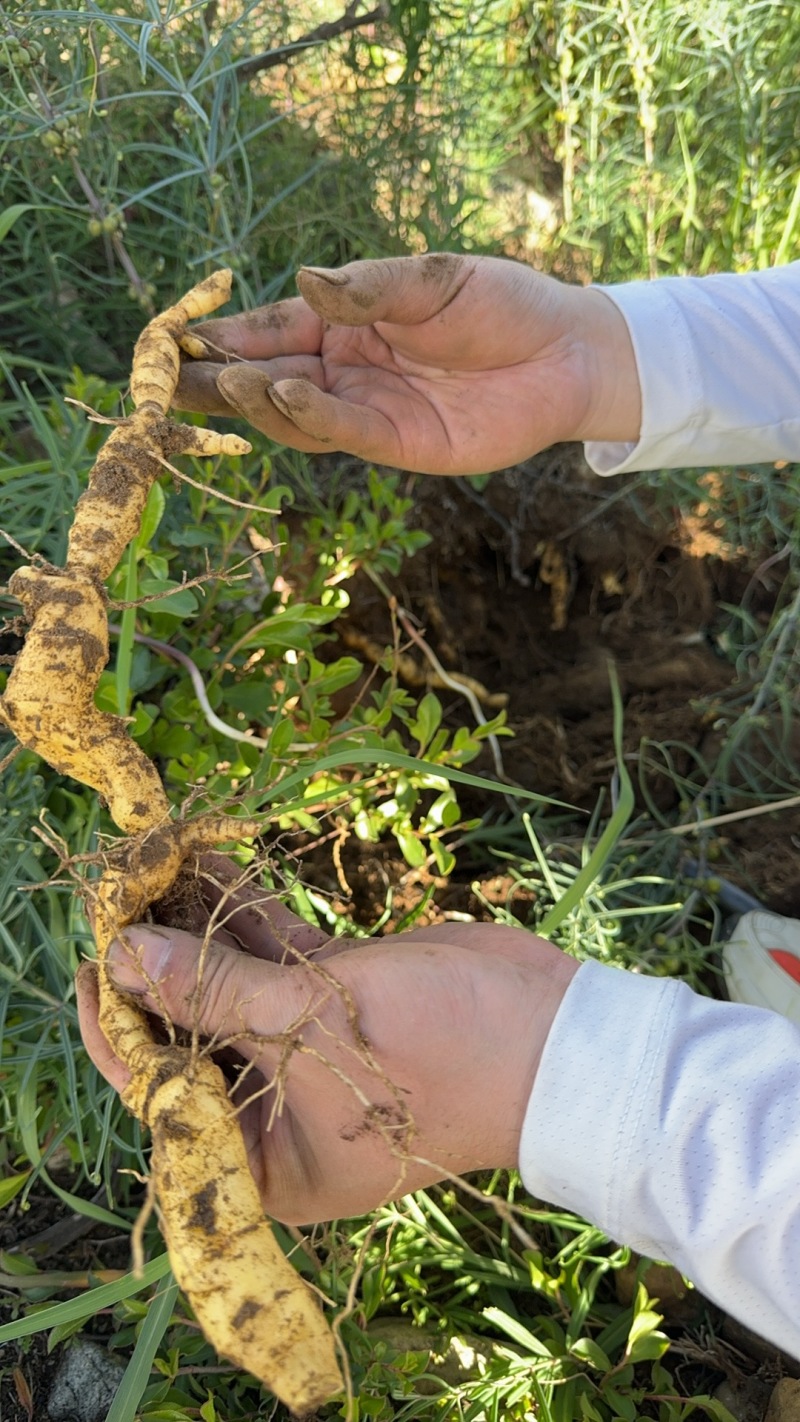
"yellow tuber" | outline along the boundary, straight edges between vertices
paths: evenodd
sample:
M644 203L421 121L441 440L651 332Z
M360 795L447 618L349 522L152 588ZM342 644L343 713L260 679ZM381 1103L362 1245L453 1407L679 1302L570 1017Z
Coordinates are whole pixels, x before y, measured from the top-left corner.
M176 424L167 416L177 383L181 345L193 345L186 323L211 313L230 298L231 272L218 271L147 325L135 346L130 388L135 411L117 426L102 449L75 512L65 568L21 567L8 586L21 603L30 628L0 700L0 721L58 771L96 788L125 837L110 848L103 877L91 887L98 961L101 1026L113 1050L132 1074L123 1099L152 1131L152 1179L173 1270L211 1344L232 1362L255 1375L296 1413L309 1412L342 1388L332 1337L313 1296L280 1249L262 1209L225 1079L215 1062L188 1047L156 1043L145 1013L115 989L104 967L109 945L170 889L184 866L191 867L198 855L236 837L256 836L260 826L215 813L174 821L157 769L128 735L125 719L98 711L93 698L109 653L105 582L138 530L148 493L164 462L179 454L244 454L251 448L244 439Z

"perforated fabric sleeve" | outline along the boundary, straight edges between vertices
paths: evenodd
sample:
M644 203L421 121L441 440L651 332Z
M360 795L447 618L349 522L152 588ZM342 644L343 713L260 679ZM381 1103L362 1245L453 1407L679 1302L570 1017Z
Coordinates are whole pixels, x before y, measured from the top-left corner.
M607 475L636 470L744 464L800 459L800 261L785 266L752 273L658 279L601 288L625 316L633 344L642 392L642 423L640 437L636 444L590 442L585 445L586 458L596 473Z
M648 1257L672 1262L708 1297L773 1344L800 1359L800 1028L765 1010L703 999L681 983L635 975L592 962L583 964L570 985L548 1037L527 1110L520 1145L520 1169L525 1186L537 1198L570 1209Z

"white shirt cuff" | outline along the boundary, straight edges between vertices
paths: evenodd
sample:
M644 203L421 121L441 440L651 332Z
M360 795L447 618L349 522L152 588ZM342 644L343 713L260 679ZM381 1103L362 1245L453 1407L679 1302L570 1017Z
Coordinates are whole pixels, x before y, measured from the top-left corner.
M800 1030L774 1012L701 998L682 983L645 977L588 961L573 978L549 1034L526 1113L520 1144L520 1170L527 1189L536 1197L574 1211L648 1257L672 1261L711 1298L776 1345L800 1358Z
M585 447L588 464L601 475L648 469L735 465L800 459L800 262L786 266L744 274L723 274L702 278L667 278L602 288L625 317L633 344L642 393L642 423L639 441L634 444L588 442Z

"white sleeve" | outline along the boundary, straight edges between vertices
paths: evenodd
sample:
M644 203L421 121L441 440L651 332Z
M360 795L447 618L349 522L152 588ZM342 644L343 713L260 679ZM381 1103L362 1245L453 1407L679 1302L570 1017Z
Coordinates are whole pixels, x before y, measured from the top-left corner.
M585 447L587 461L599 475L647 469L699 467L800 459L800 261L788 265L751 273L659 279L601 288L625 316L633 344L642 392L641 436L635 444L588 442Z
M643 977L589 961L574 976L548 1036L523 1125L519 1166L525 1186L535 1197L572 1210L647 1257L672 1262L708 1297L776 1346L800 1359L800 1029L779 1015L764 1010L701 998L680 982Z

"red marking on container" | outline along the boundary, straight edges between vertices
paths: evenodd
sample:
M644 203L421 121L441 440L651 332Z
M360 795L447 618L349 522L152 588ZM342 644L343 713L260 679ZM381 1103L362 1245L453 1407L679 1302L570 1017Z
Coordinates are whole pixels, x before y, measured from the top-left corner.
M777 949L767 950L773 961L795 981L800 983L800 959L790 952L785 950Z

